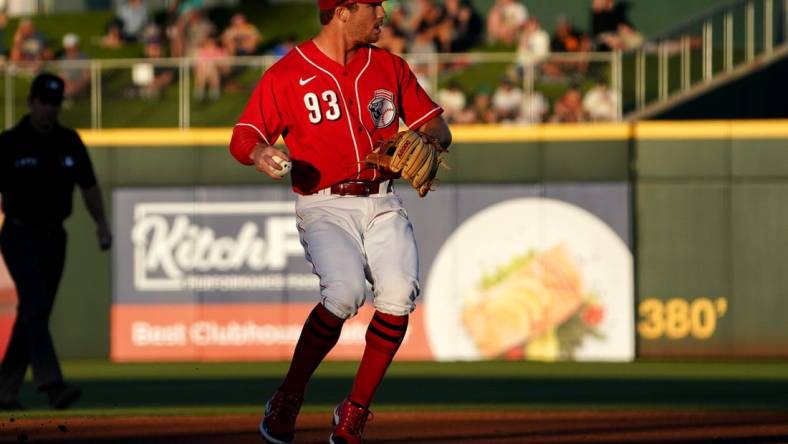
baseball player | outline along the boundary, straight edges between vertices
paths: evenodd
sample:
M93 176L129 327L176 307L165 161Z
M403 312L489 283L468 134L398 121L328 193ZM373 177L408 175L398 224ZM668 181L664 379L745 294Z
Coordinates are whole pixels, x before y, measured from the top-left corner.
M236 159L278 180L283 177L281 164L292 163L292 189L297 193L296 220L306 257L320 281L320 300L306 320L284 380L267 404L259 430L269 443L290 443L294 440L295 424L310 376L338 341L344 321L355 315L364 302L366 281L372 283L375 312L366 334L366 346L350 394L334 409L334 428L329 441L334 444L360 442L373 396L402 341L419 292L417 251L412 227L399 197L393 192L392 179L397 176L365 162L365 158L398 132L400 122L446 149L451 143L451 132L441 116L443 111L422 89L404 59L371 45L379 39L385 16L381 1L357 0L318 0L322 30L311 40L297 46L264 73L233 131L230 149ZM273 146L280 135L284 138L288 153Z

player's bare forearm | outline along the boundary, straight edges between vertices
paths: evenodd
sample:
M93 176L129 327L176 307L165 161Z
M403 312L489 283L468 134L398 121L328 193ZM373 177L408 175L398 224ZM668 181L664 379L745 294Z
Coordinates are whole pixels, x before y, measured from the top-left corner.
M443 148L448 148L452 142L452 135L447 123L442 117L438 116L428 121L420 127L417 130L430 136L436 139Z
M285 173L280 162L289 164L289 156L283 151L268 144L261 136L261 134L250 125L236 125L233 130L233 134L230 143L230 153L242 164L254 166L257 170L266 174L276 180L281 180Z
M273 146L267 145L263 143L257 143L250 153L249 157L256 169L261 172L265 173L272 178L276 180L281 180L284 176L281 174L276 173L284 168L273 157L277 157L286 161L290 160L288 155L283 151Z

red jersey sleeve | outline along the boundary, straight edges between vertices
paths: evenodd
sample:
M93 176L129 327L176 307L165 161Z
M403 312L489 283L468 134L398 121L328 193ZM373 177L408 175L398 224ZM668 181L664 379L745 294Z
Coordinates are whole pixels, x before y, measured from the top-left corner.
M416 75L414 74L405 60L395 56L398 66L398 72L401 102L399 107L401 111L401 117L406 126L411 129L416 129L431 119L440 115L443 113L443 109L430 98L418 82Z
M230 145L231 154L240 162L246 164L252 164L249 155L256 143L261 141L268 145L273 145L284 130L284 125L280 113L282 109L277 104L277 99L274 86L274 77L271 73L267 72L258 83L253 92L233 131L233 135Z

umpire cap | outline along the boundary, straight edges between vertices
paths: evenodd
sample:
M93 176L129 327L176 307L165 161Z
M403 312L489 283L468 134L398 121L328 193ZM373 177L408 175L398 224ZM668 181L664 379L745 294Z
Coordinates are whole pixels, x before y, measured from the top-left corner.
M33 80L30 91L29 96L30 99L37 98L43 102L59 105L63 102L64 88L64 82L59 76L49 73L41 73Z

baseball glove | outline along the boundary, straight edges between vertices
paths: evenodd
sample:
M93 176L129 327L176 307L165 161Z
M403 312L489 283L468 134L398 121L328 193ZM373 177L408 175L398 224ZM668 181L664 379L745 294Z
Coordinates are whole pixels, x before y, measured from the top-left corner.
M443 158L443 153L448 151L440 145L437 140L426 134L410 130L406 130L398 133L384 142L374 151L366 156L365 161L370 164L380 169L400 176L411 184L418 192L420 197L424 197L429 192L437 174L438 168L442 166L449 169Z

